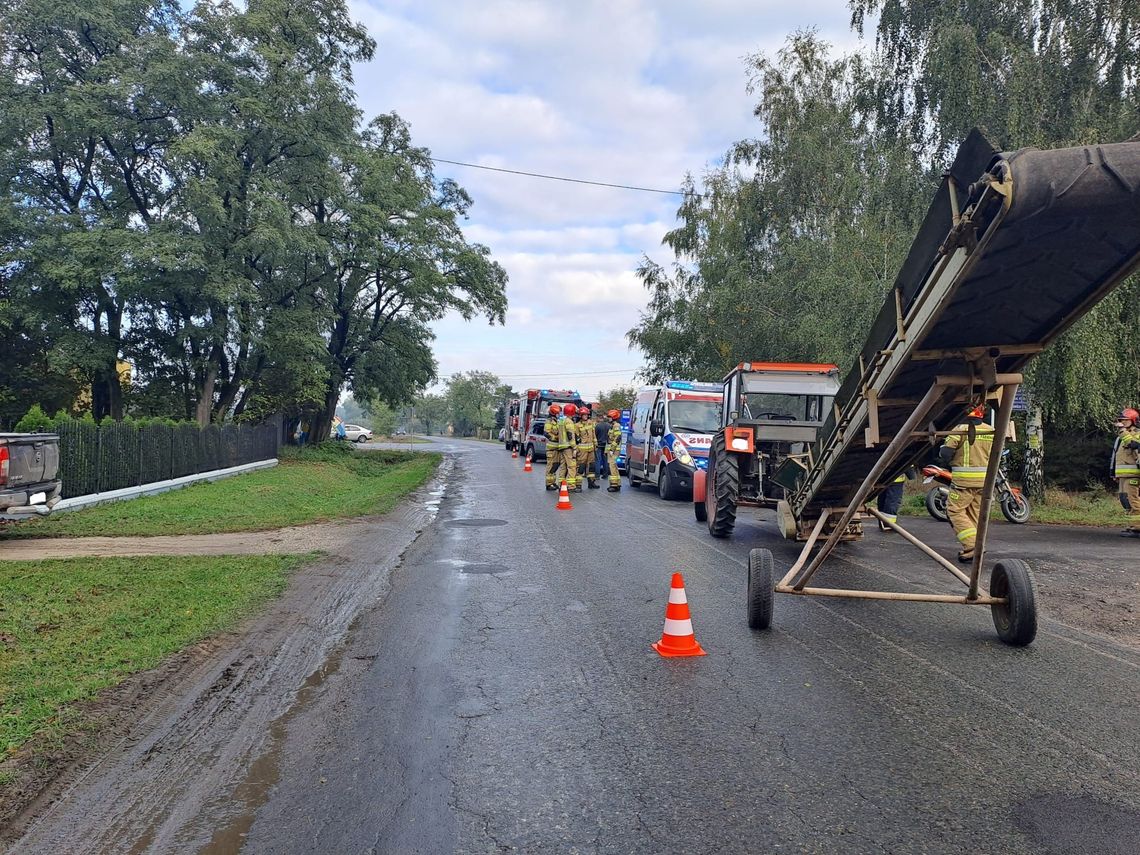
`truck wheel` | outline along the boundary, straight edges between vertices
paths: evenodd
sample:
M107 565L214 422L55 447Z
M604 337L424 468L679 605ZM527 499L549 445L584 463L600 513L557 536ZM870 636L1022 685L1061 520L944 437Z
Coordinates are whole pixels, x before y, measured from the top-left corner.
M1034 640L1037 629L1036 594L1035 580L1027 564L1020 559L1004 559L995 565L990 578L989 592L991 596L1007 598L1006 604L991 605L991 615L999 637L1003 642L1015 646L1026 646Z
M737 507L736 503L739 492L739 465L736 455L728 453L725 446L724 433L720 432L714 438L710 449L706 487L706 507L709 531L712 536L722 538L730 536L735 525Z
M948 521L947 510L948 489L940 485L934 485L927 493L925 499L926 508L931 517L942 522Z
M770 550L763 548L754 548L749 552L747 587L747 612L749 629L760 630L770 628L773 610L773 556Z
M664 466L660 466L659 478L657 487L659 496L662 500L670 501L676 498L677 492L673 484L673 480L668 471Z

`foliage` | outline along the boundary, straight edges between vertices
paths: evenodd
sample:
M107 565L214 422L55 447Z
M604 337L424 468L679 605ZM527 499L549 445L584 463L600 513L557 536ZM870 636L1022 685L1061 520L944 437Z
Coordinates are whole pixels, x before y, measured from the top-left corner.
M512 389L493 374L482 370L454 374L447 382L446 398L448 414L454 433L459 436L471 436L478 430L488 430L495 424L495 408L504 399L512 396Z
M458 224L473 203L461 187L435 178L426 152L412 144L407 125L395 114L362 125L352 85L352 65L371 57L375 44L350 17L345 0L253 0L245 4L180 4L170 0L97 0L85 4L14 0L0 10L0 284L0 328L15 360L0 368L0 420L11 400L37 400L51 410L71 405L79 389L90 388L95 418L140 413L215 421L308 415L316 436L326 432L342 388L398 404L435 378L428 323L451 311L503 322L505 274L485 247L465 241ZM133 365L133 386L124 397L117 372L121 358Z
M100 690L118 683L129 674L155 666L163 657L207 635L227 628L262 602L284 591L288 572L305 560L304 556L208 556L165 557L142 556L127 558L89 558L24 562L0 561L5 637L0 653L0 745L9 754L38 733L61 737L79 712L64 713L65 705L91 698Z
M391 406L382 401L373 401L366 404L365 411L369 420L369 424L375 435L391 437L395 430L397 419L397 413Z
M345 443L327 442L303 449L283 449L280 465L213 482L199 482L167 493L99 505L90 508L27 521L0 532L0 538L109 536L142 536L257 531L386 512L431 476L440 458L438 454L395 451L360 452Z
M634 386L618 386L599 393L598 400L603 414L612 409L627 409L631 407L637 391Z
M35 404L28 411L15 425L14 431L20 433L47 432L56 426L56 420L48 416L39 405Z
M647 380L659 381L668 377L718 378L741 359L849 362L862 341L906 253L934 183L909 149L880 128L867 97L874 71L858 56L830 59L828 45L809 32L792 35L774 62L758 54L748 59L752 91L760 95L755 112L761 123L761 136L735 144L724 165L706 174L700 194L689 193L678 212L680 223L664 240L682 261L669 270L646 258L638 272L651 294L649 307L628 338L648 356Z
M448 403L447 398L441 395L426 394L416 397L413 401L411 407L412 420L425 434L442 433L448 418Z

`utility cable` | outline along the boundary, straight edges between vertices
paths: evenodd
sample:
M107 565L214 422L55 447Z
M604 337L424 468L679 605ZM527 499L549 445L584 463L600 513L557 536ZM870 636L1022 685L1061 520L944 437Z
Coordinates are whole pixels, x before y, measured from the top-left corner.
M456 161L432 156L430 159L434 162L517 175L564 182L606 187L653 193L675 195L690 195L686 191L678 190L667 190L573 178L524 171Z

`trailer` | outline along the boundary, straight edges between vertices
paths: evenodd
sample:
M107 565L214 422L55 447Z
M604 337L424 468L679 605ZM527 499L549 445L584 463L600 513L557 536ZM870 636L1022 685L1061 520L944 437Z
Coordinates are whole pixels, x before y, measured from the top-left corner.
M1029 565L1019 558L1001 559L991 569L987 593L979 590L994 486L1023 366L1140 266L1140 142L1006 153L997 150L976 130L965 140L944 179L855 365L839 389L832 410L803 458L787 458L774 476L789 492L780 522L784 535L805 541L796 562L777 578L770 549L751 549L748 566L747 609L749 627L764 630L772 621L774 594L948 603L989 607L999 639L1011 645L1031 644L1037 629L1035 582ZM996 407L992 456L985 479L973 562L966 573L901 526L886 519L865 502L952 433L973 406L987 400ZM965 593L941 594L810 586L809 582L841 541L859 537L861 521L872 517L890 527L965 586Z

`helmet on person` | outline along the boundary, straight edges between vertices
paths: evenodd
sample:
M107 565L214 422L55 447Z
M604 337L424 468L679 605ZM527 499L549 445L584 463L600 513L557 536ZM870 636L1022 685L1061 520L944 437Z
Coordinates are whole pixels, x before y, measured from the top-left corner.
M553 416L559 415L562 409L560 405L556 403L552 403L548 409L548 413Z
M620 411L616 409L610 409L607 414L610 419L617 421L620 417Z
M591 415L591 411L589 407L584 405L578 409L578 414L585 418L589 418Z
M571 417L577 413L578 409L576 405L572 403L569 403L564 406L563 411L566 416Z
M1140 412L1133 408L1123 408L1117 419L1118 422L1123 421L1129 421L1135 427L1140 420Z
M985 417L985 403L976 405L969 413L967 417L971 418L982 419Z

